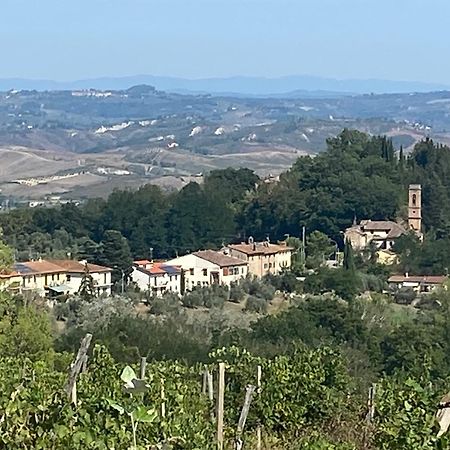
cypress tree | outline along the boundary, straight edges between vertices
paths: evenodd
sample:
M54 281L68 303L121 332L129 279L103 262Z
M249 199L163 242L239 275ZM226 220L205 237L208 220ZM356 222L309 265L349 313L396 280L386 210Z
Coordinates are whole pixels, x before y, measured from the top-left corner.
M78 292L81 298L86 301L90 301L96 296L95 290L94 281L92 276L89 270L88 265L86 262L84 271Z
M354 252L351 243L349 239L346 239L345 243L344 252L343 266L345 270L352 272L356 271L355 270Z

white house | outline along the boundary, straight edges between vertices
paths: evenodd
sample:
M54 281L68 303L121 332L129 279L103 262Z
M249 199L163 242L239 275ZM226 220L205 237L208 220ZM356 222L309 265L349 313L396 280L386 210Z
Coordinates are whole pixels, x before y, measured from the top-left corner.
M167 262L168 264L182 267L184 286L181 291L190 290L197 286L208 286L214 284L221 284L229 286L233 282L239 281L242 278L246 277L248 272L248 263L239 259L230 256L222 252L218 252L210 250L204 250L176 258Z
M106 294L107 295L111 295L112 282L111 277L113 269L95 264L87 263L87 261L63 260L50 260L49 262L59 267L64 270L65 276L64 284L69 288L68 293L73 294L78 292L80 287L84 272L85 272L86 264L89 272L93 279L95 289L98 295Z
M391 288L398 289L411 289L417 292L421 293L426 292L430 292L438 288L445 288L446 284L449 280L448 276L443 275L437 276L428 276L420 275L416 276L407 274L401 275L393 275L388 279L388 283Z
M166 292L173 292L177 294L181 294L182 280L182 272L180 267L167 263L153 262L146 260L139 261L135 261L133 265L133 271L131 275L132 281L138 286L141 291L151 291L154 295L159 296L163 295Z
M80 262L72 260L39 260L15 263L12 272L8 275L4 274L0 276L0 280L2 284L1 288L20 293L23 292L33 292L41 296L52 296L60 294L74 294L78 292L85 269L86 265L85 261ZM88 263L87 265L90 273L92 276L97 294L111 294L111 275L112 269L97 265Z

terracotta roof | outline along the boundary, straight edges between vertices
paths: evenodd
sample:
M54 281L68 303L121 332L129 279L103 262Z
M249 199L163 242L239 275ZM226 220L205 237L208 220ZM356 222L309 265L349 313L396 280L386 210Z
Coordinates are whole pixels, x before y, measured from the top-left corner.
M151 265L152 263L152 261L145 259L144 260L140 260L134 261L134 264L137 265L142 266Z
M429 276L421 275L417 276L409 275L408 276L404 275L392 275L388 280L389 283L400 283L407 282L427 284L443 284L448 280L448 276Z
M139 261L135 261L135 268L143 273L153 276L168 274L170 275L175 274L181 274L181 266L170 265L160 262L149 263L153 266L145 268L136 263Z
M240 265L247 265L247 262L237 258L226 255L224 253L211 250L203 250L205 251L194 252L193 255L217 265L220 267L228 267Z
M85 269L85 263L73 260L50 260L50 262L60 267L65 271L75 273L83 273ZM104 266L88 263L87 264L90 273L107 272L111 272L113 269Z
M232 244L228 246L231 249L239 251L248 255L268 254L274 254L293 250L293 248L285 245L275 244L263 242L251 244L247 243L236 244Z
M360 228L364 231L387 231L389 235L388 237L398 237L407 231L400 225L395 222L391 221L376 221L368 220L360 222Z
M11 271L9 272L4 272L0 273L0 279L7 279L19 276L21 275L16 271Z
M55 264L45 260L41 260L39 261L31 261L16 263L14 265L14 270L18 272L21 275L42 274L63 273L65 269Z

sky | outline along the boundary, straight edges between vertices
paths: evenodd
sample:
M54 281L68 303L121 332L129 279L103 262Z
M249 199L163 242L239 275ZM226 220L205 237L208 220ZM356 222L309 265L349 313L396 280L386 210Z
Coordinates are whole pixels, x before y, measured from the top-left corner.
M0 27L0 78L14 77L65 81L98 77L146 74L193 78L224 77L238 75L273 77L302 74L344 79L353 78L371 78L433 82L450 84L450 28L447 21L450 16L450 1L444 0L1 0Z

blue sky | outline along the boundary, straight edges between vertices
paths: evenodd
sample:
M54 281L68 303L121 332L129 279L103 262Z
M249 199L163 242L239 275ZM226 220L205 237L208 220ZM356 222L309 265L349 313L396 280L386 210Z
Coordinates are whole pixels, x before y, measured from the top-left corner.
M307 74L338 78L377 78L450 83L450 1L445 0L109 0L1 0L0 27L0 78L15 77L66 80L104 76L120 76L140 74L168 75L193 78L238 75L255 75L271 77L298 74Z

